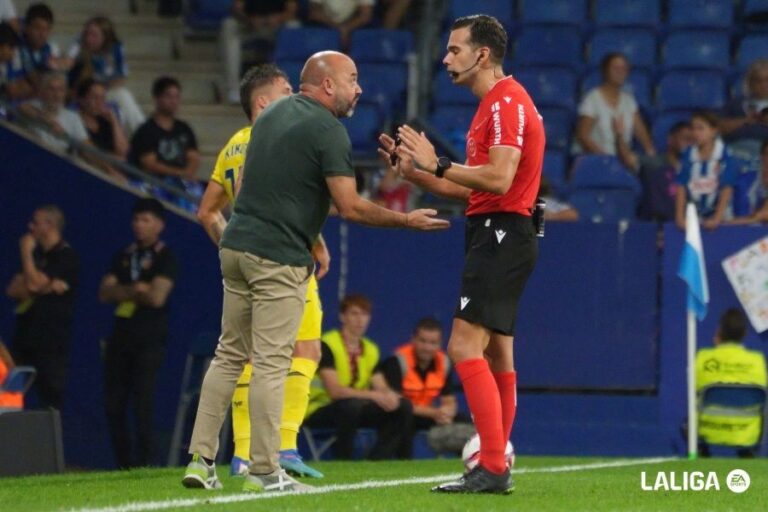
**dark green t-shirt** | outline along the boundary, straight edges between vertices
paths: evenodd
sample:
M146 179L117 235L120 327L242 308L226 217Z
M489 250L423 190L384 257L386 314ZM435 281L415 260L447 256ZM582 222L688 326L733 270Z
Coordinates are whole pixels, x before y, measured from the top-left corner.
M233 215L222 237L221 247L247 252L285 265L307 266L312 264L311 247L320 232L328 214L331 197L325 178L333 176L355 176L351 161L351 143L345 128L335 116L318 102L299 93L273 103L259 116L252 130L245 163L242 187L236 202Z

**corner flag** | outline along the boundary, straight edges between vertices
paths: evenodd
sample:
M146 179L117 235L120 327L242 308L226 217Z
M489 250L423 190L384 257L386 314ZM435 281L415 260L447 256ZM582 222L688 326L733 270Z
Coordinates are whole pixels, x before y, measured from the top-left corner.
M709 292L699 223L696 208L692 203L688 203L686 211L686 238L681 257L678 276L686 282L688 288L687 299L687 307L689 312L695 313L697 319L701 321L705 318L707 311L707 305L709 301Z

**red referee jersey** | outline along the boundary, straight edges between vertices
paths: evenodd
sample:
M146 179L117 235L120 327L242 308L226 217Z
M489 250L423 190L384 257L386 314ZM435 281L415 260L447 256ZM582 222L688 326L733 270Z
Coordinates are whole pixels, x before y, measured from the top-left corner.
M489 163L489 150L495 146L515 147L521 151L521 158L510 189L504 195L472 190L466 212L466 216L497 212L511 212L530 216L539 190L545 146L545 134L542 119L527 92L516 80L509 76L497 82L481 101L466 136L467 166L480 166Z

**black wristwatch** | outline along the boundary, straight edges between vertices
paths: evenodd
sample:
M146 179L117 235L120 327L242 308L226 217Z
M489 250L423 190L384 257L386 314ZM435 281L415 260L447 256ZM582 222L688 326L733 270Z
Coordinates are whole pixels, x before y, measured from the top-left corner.
M435 171L435 176L442 179L447 169L449 169L452 165L452 161L447 157L443 156L438 158L437 163L437 167Z

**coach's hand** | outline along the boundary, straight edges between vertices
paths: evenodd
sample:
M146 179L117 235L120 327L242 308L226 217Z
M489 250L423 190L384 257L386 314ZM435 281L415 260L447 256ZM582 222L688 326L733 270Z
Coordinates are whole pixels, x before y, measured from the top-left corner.
M330 254L325 243L318 241L313 245L312 252L313 259L317 262L316 276L317 280L321 279L329 272L331 258Z
M450 227L450 223L448 220L436 218L438 212L433 209L418 209L406 213L406 227L424 231L446 229Z
M437 156L434 147L423 132L419 133L407 125L403 125L397 130L401 140L401 144L397 147L396 152L402 159L406 156L412 158L416 168L434 174L437 169Z

